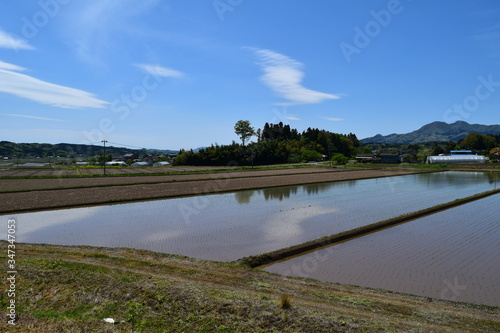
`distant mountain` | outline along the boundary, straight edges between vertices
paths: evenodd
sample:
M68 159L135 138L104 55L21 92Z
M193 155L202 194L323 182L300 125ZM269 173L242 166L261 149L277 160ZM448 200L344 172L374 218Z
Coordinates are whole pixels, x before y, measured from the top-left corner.
M36 157L46 157L50 156L73 157L94 156L103 152L103 146L79 144L61 143L57 144L37 143L15 143L7 141L0 141L0 156L5 156ZM120 147L106 146L106 154L109 154L113 156L118 156L131 153L142 155L146 154L177 153L178 151L173 150L143 149L140 150Z
M470 133L500 135L500 125L488 125L472 124L462 121L458 121L452 124L436 121L423 126L419 130L404 134L392 134L385 136L378 134L376 136L367 138L360 140L363 143L405 144L440 141L452 141L456 142L466 137Z
M165 150L159 149L147 149L150 153L159 154L175 154L179 152L178 150L174 150L166 149Z

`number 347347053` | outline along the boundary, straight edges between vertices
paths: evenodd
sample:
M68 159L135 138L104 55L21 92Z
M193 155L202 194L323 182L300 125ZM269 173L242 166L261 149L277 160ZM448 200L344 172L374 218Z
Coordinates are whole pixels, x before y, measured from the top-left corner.
M14 268L15 266L15 241L16 225L16 221L13 219L9 219L8 222L8 236L7 240L8 244L8 264L10 268Z

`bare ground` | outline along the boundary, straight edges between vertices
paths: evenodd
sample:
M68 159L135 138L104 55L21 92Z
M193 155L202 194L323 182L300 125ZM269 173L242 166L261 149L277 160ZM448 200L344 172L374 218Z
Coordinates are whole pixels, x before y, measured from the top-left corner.
M0 192L29 190L86 187L113 185L148 184L157 183L163 183L179 181L202 180L208 180L232 178L259 177L278 175L291 175L341 171L346 169L318 168L309 168L291 169L269 170L244 171L232 170L226 170L216 173L210 173L210 169L190 169L199 173L176 174L175 171L162 175L142 175L134 176L133 174L121 176L84 178L80 177L30 178L0 179ZM122 168L120 173L130 169ZM190 172L183 169L181 172Z
M45 167L41 168L37 167L11 167L0 169L0 177L19 177L42 176L53 176L57 177L66 176L95 175L103 175L103 168L70 168L66 167L62 168L58 167ZM171 167L166 167L106 167L106 174L110 175L119 174L149 174L176 172L196 172L200 170L210 171L227 169L231 167L219 166L206 166L202 167L192 166L181 166Z

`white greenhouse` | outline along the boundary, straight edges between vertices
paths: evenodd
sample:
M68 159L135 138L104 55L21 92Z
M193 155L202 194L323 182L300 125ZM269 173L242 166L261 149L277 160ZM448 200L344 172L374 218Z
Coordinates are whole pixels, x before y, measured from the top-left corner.
M486 163L486 157L481 155L477 155L473 154L471 150L452 150L449 155L432 156L428 156L426 162L428 164L469 164Z
M106 166L126 166L127 164L125 162L121 161L111 161L109 162L105 162Z
M170 163L166 161L159 161L161 162L157 162L152 165L155 167L159 167L166 166L170 165Z
M131 164L131 167L148 167L150 164L146 162L135 162Z

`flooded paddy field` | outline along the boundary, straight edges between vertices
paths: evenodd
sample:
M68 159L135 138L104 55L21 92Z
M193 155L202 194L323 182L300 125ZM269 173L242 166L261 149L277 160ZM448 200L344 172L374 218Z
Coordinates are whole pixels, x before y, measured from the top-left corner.
M221 194L103 206L19 214L3 217L0 222L6 225L8 217L16 219L17 230L16 237L17 242L44 243L64 245L87 245L113 247L128 247L182 255L203 259L230 261L283 248L429 207L496 188L496 182L500 180L499 173L477 172L440 172L391 177L272 188Z
M367 287L378 288L436 298L496 306L500 306L500 217L498 213L500 202L500 194L489 197L390 228L383 230L270 265L264 270L280 274L313 278L325 281L345 283Z

